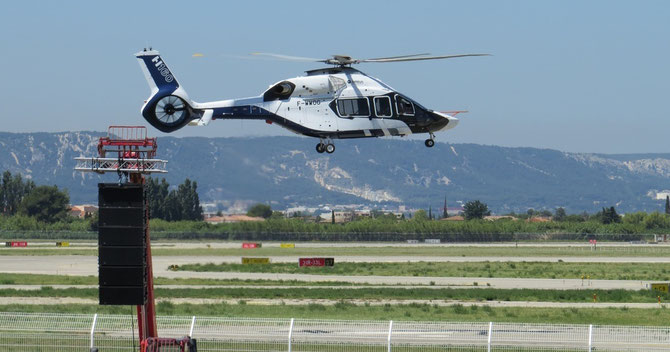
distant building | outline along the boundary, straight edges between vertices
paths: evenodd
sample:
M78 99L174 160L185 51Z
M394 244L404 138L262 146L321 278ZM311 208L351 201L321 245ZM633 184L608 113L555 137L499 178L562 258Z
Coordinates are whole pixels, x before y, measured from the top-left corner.
M205 219L204 221L211 224L228 223L247 222L251 221L252 222L264 221L265 219L261 217L253 217L241 214L237 214L238 215L215 216L210 217Z
M441 221L463 221L466 219L462 216L456 215L458 216L449 216L451 217L441 219Z
M364 210L356 210L355 212L355 216L360 217L367 218L371 217L371 211L368 209Z
M69 215L73 217L82 218L90 217L98 213L98 207L94 205L72 205L69 210Z
M334 212L335 223L345 223L353 221L354 213L353 211L335 211L333 212L329 212L323 213L319 215L319 222L332 222Z

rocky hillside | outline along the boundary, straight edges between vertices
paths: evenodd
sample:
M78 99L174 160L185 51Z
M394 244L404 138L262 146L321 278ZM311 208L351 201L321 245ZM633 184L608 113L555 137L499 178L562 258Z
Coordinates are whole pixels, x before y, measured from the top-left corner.
M478 199L487 203L495 212L524 211L531 207L536 209L566 207L569 212L596 211L605 206L615 205L622 211L661 209L663 201L654 199L657 193L670 187L670 154L640 155L614 155L566 153L555 150L438 143L431 149L424 148L423 142L397 139L336 140L337 150L333 155L316 153L314 139L294 137L232 138L181 138L161 137L159 141L159 157L169 160L167 179L173 186L188 178L198 181L201 200L252 201L272 202L276 208L294 205L342 204L405 205L409 207L441 207L445 195L452 206L458 201ZM95 156L97 140L102 134L97 132L73 132L69 133L32 133L28 134L0 133L0 171L7 170L32 178L37 184L54 184L68 189L73 203L96 202L96 183L116 181L116 175L103 176L73 171L75 156Z

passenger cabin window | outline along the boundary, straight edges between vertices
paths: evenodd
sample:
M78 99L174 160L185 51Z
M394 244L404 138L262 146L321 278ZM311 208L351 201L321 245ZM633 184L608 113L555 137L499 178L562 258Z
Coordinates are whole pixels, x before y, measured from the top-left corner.
M357 99L338 99L337 106L339 116L345 117L362 116L366 117L370 115L370 112L368 104L368 100L365 98L361 98Z
M415 111L412 102L405 98L397 94L396 99L398 114L401 115L414 115Z
M391 103L391 101L389 97L383 96L385 97L375 97L374 99L375 111L377 117L388 117L392 116Z

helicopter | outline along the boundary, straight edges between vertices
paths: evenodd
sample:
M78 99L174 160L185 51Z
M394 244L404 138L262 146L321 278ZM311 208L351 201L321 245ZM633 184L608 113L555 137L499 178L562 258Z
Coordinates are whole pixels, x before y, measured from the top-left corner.
M280 81L270 86L260 96L200 103L191 100L157 50L145 49L135 54L151 90L150 96L144 103L141 109L142 116L154 127L163 132L173 132L187 125L204 126L217 119L235 119L264 120L270 124L275 123L293 132L321 139L315 148L318 153L331 153L335 151L334 139L398 136L405 136L418 133L429 133L429 138L425 140L425 147L434 147L434 133L454 128L460 122L455 116L463 111L440 112L429 109L392 88L378 79L368 75L350 66L362 63L380 63L444 59L474 56L485 56L489 54L468 54L433 56L422 54L366 59L356 59L346 55L335 55L326 59L319 59L264 53L255 54L281 59L324 63L331 66L307 71L306 75Z

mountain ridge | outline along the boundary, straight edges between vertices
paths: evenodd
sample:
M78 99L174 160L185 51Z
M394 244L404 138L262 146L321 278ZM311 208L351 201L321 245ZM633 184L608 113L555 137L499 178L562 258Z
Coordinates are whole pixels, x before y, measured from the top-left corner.
M315 139L299 137L222 137L216 138L194 137L159 137L158 157L169 161L167 179L173 187L187 178L197 181L202 201L217 201L232 205L235 201L270 202L276 209L298 205L315 206L326 204L366 204L372 207L396 207L400 205L416 208L440 208L446 195L451 207L457 202L478 199L486 203L497 213L564 207L570 212L596 211L605 206L615 206L621 211L662 210L662 201L654 199L657 192L670 188L670 153L629 154L573 153L543 148L494 146L490 145L437 143L434 148L427 149L421 141L393 139L336 140L337 150L333 155L315 153ZM73 203L96 203L96 183L116 181L116 176L73 171L75 156L96 156L98 138L106 134L99 132L78 132L0 133L0 169L22 174L40 184L54 184L68 189Z

